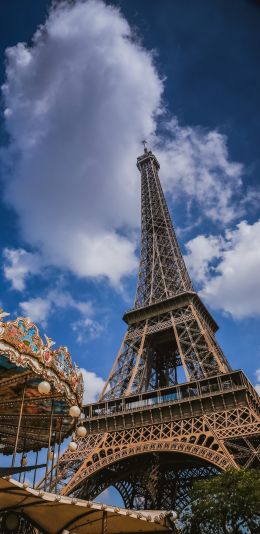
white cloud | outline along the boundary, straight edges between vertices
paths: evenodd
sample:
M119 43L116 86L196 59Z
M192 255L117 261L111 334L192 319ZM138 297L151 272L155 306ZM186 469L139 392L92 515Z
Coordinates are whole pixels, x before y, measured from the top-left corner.
M174 198L178 195L183 195L202 210L207 217L214 221L226 223L236 218L245 211L241 204L238 209L237 196L241 193L243 168L241 164L230 161L227 145L227 138L223 135L216 131L206 131L198 127L180 127L175 118L167 125L168 137L163 137L161 143L162 149L158 148L158 154L162 169L161 173L165 188L172 193Z
M98 398L105 384L105 382L102 377L97 376L95 372L90 372L83 368L80 369L83 377L84 387L83 403L85 404L94 402L99 399Z
M260 238L260 220L251 225L245 221L238 224L234 230L226 232L223 238L211 236L198 236L187 244L188 252L186 260L190 267L194 264L192 271L193 278L203 284L200 294L203 299L214 308L221 309L229 313L235 318L239 319L260 314L260 250L259 246Z
M234 205L234 192L238 192L241 186L241 165L231 162L228 155L226 138L217 132L206 132L196 128L182 128L173 120L168 122L166 134L161 138L155 135L158 119L162 113L162 98L163 85L154 66L152 53L148 52L135 40L127 22L116 8L97 0L79 1L75 3L60 2L52 9L44 27L36 32L31 48L22 43L7 50L6 82L3 87L6 129L10 137L10 145L4 156L9 171L6 175L5 193L7 201L15 208L19 216L23 239L39 249L44 263L68 269L79 276L106 277L116 286L123 276L133 272L137 267L135 231L140 219L139 211L140 183L135 164L136 156L140 151L140 140L150 138L161 160L162 176L167 190L174 195L183 193L188 201L194 198L201 210L214 220L232 220L238 212Z
M3 267L4 275L7 280L10 281L12 288L21 291L25 288L25 282L29 275L35 274L39 272L40 268L40 257L36 254L30 253L25 250L20 248L16 249L5 248L3 252L3 258L4 262Z
M77 310L83 315L89 315L93 313L93 307L91 302L87 301L78 301L72 297L70 293L66 291L62 291L59 289L54 289L48 292L48 300L50 300L52 304L58 308L72 308Z
M84 320L88 320L88 315L93 315L93 308L91 302L83 302L75 300L69 292L54 289L49 291L44 298L42 297L35 297L31 298L26 301L20 302L19 306L23 314L30 317L34 321L46 326L48 319L48 317L58 309L67 309L69 308L77 310L80 314L84 316Z
M221 257L221 249L223 241L220 236L208 236L200 235L185 244L188 251L188 254L185 259L189 272L194 279L198 282L204 282L207 278L209 274L210 266L210 262L215 259Z
M77 321L72 325L72 329L76 332L76 338L78 343L83 343L91 339L91 340L95 339L101 335L104 330L104 325L97 321L89 317L86 317Z
M51 311L52 302L48 298L34 297L20 303L19 305L21 310L24 315L31 318L34 322L42 324L44 326L46 325L47 319Z
M32 49L21 43L7 51L7 79L3 90L7 109L6 124L11 140L9 159L16 162L6 185L7 198L19 213L24 238L39 246L50 263L70 269L79 276L108 276L113 283L136 268L135 240L121 233L121 229L135 226L138 219L138 179L135 167L135 161L141 139L155 129L154 114L159 111L162 85L153 65L151 55L131 40L131 31L126 21L116 9L94 0L68 5L62 3L51 12L43 31L35 34Z

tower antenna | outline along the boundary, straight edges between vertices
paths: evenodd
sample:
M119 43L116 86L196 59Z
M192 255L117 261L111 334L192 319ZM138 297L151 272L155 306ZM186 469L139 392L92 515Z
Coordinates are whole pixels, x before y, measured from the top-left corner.
M147 141L145 140L143 140L142 143L144 146L144 151L146 154L148 150L147 149Z

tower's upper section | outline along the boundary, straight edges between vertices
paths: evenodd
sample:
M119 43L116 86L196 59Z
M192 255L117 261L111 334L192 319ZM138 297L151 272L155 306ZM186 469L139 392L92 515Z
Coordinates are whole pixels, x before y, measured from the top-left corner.
M137 166L141 174L141 201L142 205L141 210L142 223L141 238L141 253L138 284L135 301L135 308L146 306L188 291L193 291L192 284L182 256L162 189L159 178L158 171L160 167L158 160L153 153L145 148L143 155L137 158Z

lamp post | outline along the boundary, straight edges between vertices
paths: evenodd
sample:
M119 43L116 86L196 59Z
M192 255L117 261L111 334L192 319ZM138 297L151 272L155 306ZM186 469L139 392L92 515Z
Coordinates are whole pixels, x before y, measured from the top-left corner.
M34 473L33 484L33 488L35 488L36 476L38 461L38 456L39 452L37 449L36 453L35 466Z
M21 423L23 410L24 404L25 395L26 387L26 382L24 382L22 394L22 398L21 403L19 416L16 434L16 437L14 449L12 461L12 467L14 467L15 463L17 450L19 438L20 430Z
M59 466L60 452L61 442L62 426L63 422L63 418L60 419L59 437L58 447L57 458L56 470L55 479L55 493L57 492L58 474Z
M46 464L45 478L44 487L44 491L46 491L47 485L48 467L49 461L49 457L51 442L52 432L53 420L54 402L52 399L51 407L50 422L49 433L48 446Z

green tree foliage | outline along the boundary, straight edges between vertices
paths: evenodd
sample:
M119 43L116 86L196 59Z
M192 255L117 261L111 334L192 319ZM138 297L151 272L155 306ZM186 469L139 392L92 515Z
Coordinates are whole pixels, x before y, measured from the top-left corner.
M181 518L182 527L180 531L184 534L260 534L260 471L244 469L239 470L235 469L230 469L222 474L207 480L195 483L191 492L191 502L189 508L185 510Z

